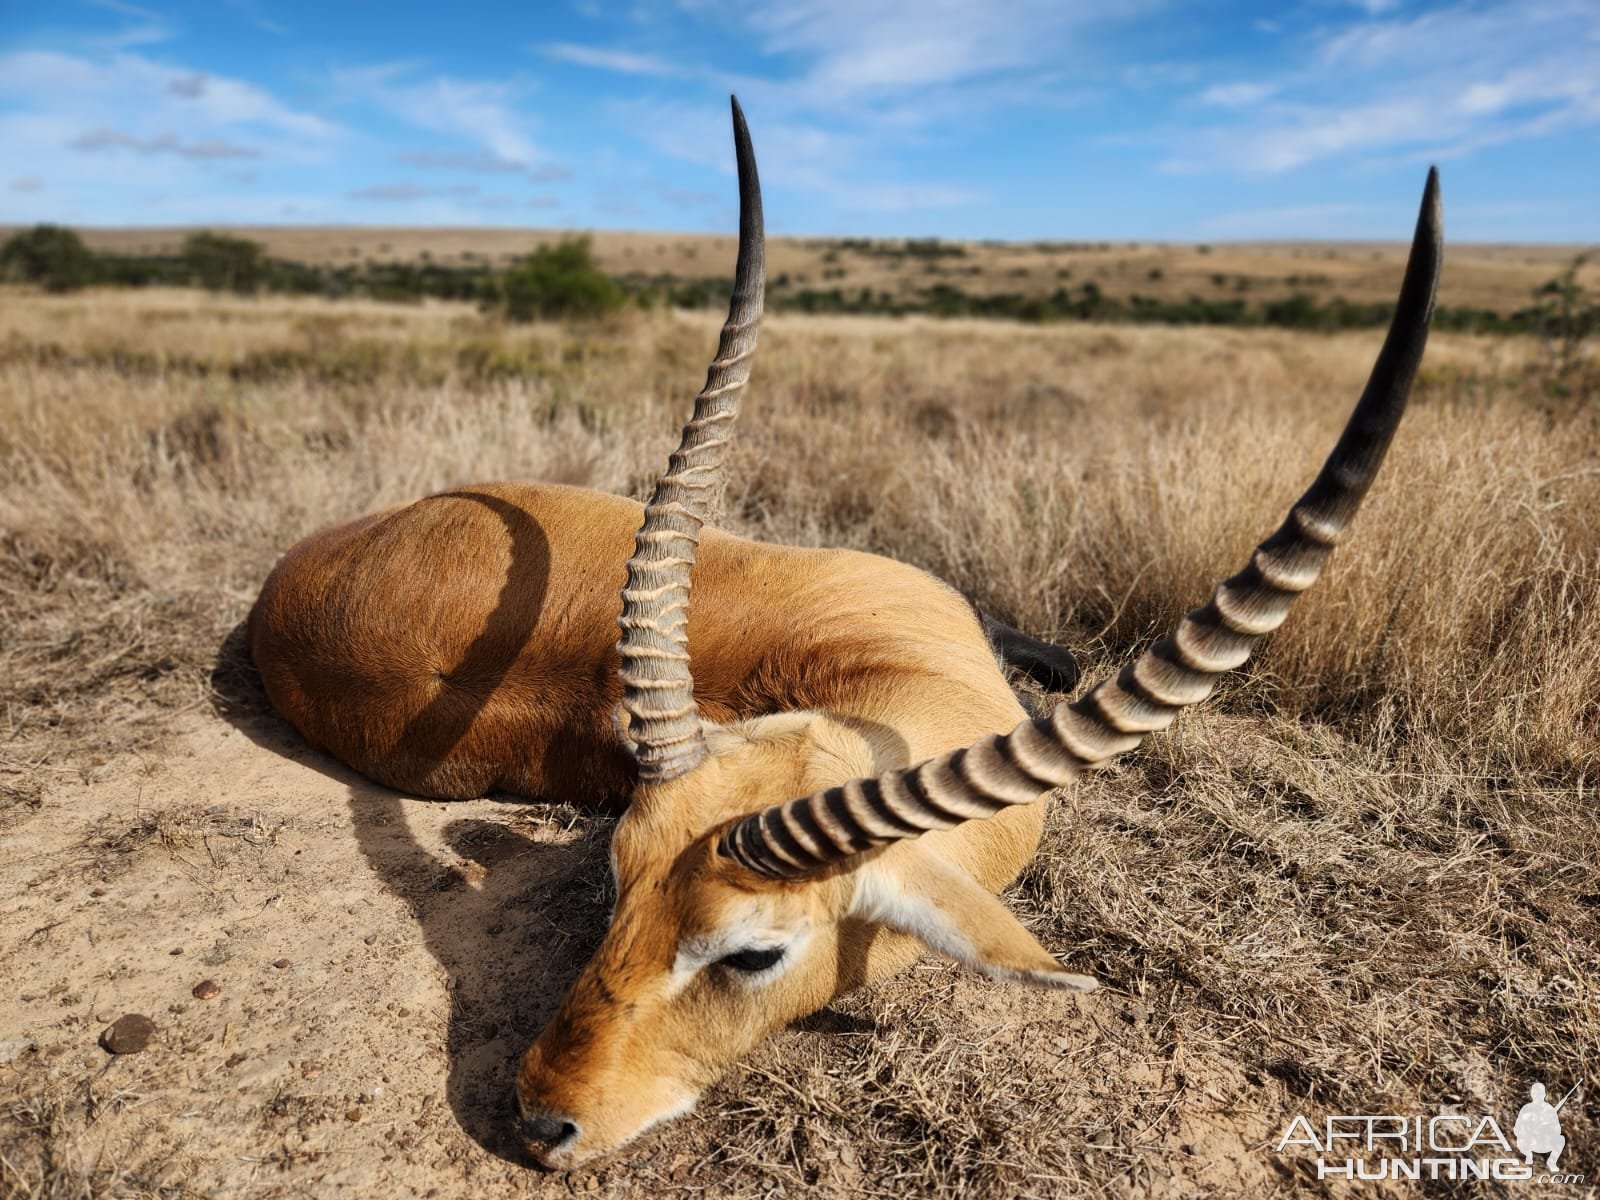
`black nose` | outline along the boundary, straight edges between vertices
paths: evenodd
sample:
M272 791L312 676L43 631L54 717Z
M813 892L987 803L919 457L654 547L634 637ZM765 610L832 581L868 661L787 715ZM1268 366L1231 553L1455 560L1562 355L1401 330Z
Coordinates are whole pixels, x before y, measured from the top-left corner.
M556 1149L576 1137L579 1131L576 1123L559 1115L547 1113L538 1113L531 1115L520 1115L517 1121L518 1131L526 1141L542 1149Z

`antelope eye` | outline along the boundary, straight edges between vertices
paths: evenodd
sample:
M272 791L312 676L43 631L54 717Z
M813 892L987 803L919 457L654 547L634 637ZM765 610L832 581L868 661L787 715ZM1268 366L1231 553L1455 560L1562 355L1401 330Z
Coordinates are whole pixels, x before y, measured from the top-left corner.
M719 960L720 964L741 972L754 973L762 971L774 965L783 958L787 947L778 946L765 948L750 948L726 956Z

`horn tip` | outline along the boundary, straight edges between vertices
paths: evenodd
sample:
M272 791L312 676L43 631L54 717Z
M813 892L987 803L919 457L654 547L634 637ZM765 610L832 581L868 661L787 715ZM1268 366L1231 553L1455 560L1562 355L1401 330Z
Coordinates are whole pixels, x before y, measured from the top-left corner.
M1430 165L1424 191L1422 206L1428 228L1435 238L1442 237L1443 215L1438 165Z

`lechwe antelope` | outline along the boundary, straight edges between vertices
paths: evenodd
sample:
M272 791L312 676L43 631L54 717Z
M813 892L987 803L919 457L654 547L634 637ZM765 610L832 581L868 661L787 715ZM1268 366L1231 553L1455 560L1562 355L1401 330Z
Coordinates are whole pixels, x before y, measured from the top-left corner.
M1441 254L1438 188L1430 173L1394 320L1364 393L1321 473L1244 568L1119 676L1031 721L1008 686L976 614L956 592L921 571L874 555L754 544L703 526L755 348L764 279L759 183L744 121L733 106L741 202L740 245L729 317L693 415L648 505L566 487L502 484L463 488L358 519L302 541L274 570L250 619L250 646L273 703L307 738L375 779L430 796L461 797L493 789L594 802L617 796L631 801L612 837L616 906L603 942L521 1064L515 1089L520 1133L540 1162L565 1169L623 1144L651 1125L688 1109L703 1088L768 1033L931 949L991 976L1072 990L1095 986L1039 946L995 896L1036 851L1048 791L1134 747L1242 663L1316 577L1371 485L1399 420L1427 338Z

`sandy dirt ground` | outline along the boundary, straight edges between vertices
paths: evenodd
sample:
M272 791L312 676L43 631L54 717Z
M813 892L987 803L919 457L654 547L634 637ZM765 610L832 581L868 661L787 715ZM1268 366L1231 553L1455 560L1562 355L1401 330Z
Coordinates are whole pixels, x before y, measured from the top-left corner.
M22 1195L466 1196L666 1193L771 1194L811 1186L827 1194L896 1194L896 1157L983 1152L985 1122L1006 1127L991 1149L1054 1138L1064 1175L960 1174L950 1191L1186 1195L1277 1190L1288 1183L1265 1148L1278 1106L1273 1079L1250 1081L1156 1036L1149 1002L1107 990L1083 999L990 983L931 960L780 1035L703 1099L695 1114L645 1138L599 1169L558 1176L530 1168L505 1134L513 1066L594 944L606 910L605 821L567 809L491 800L447 803L410 799L368 782L306 747L284 723L247 705L232 717L190 716L161 755L111 763L90 782L65 777L7 832L0 878L0 954L7 963L0 1078L11 1100L0 1141ZM908 1102L894 1093L928 1067L973 1108L959 1116L975 1137L862 1147L856 1133L871 1108ZM112 1055L99 1042L108 1025L130 1012L151 1017L156 1031L143 1052ZM1025 1080L1028 1104L1006 1081Z

